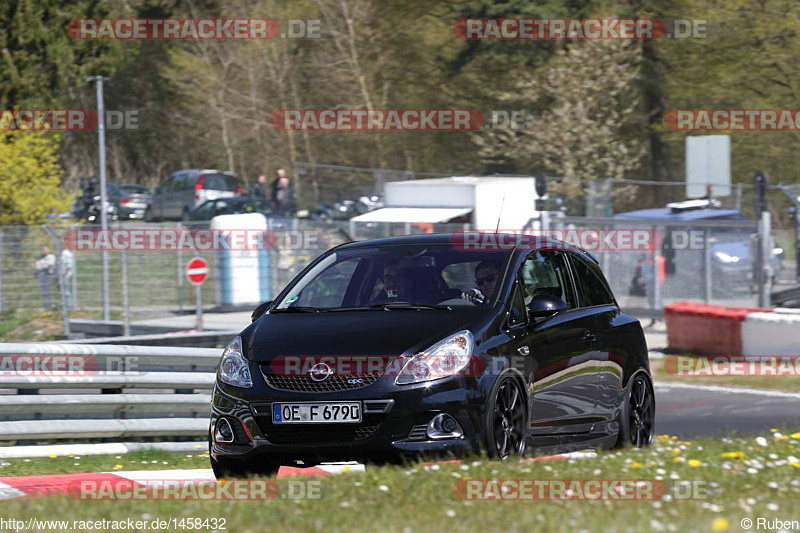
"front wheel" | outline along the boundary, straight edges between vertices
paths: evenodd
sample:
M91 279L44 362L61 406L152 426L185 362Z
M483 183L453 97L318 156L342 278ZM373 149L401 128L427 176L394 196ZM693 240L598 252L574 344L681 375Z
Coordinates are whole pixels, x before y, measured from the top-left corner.
M522 457L526 451L527 421L527 403L525 395L518 381L509 375L504 375L494 387L487 412L486 423L486 441L488 456L505 460L515 454Z
M652 383L646 375L640 373L634 377L629 386L621 412L620 429L617 445L618 448L627 447L642 448L650 445L654 436L655 401Z

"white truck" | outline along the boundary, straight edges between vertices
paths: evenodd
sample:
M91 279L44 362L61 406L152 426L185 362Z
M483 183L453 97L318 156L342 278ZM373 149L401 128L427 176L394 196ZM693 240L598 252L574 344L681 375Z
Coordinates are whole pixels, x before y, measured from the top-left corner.
M536 190L536 178L495 176L483 177L457 176L452 177L389 182L385 184L384 207L355 217L350 220L351 236L386 236L412 233L410 225L452 224L456 227L484 231L504 230L539 229L542 212L536 210L536 200L541 199Z

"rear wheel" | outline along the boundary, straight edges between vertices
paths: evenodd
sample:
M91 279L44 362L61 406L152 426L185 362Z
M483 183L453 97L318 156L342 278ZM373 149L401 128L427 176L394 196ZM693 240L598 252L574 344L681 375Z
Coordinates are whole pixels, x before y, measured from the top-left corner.
M148 222L156 222L157 220L154 215L151 207L148 207L145 212L145 221Z
M630 382L621 414L620 429L617 447L632 447L639 448L649 446L654 438L655 400L652 384L645 374L639 373Z
M527 422L527 402L523 391L517 380L510 375L502 376L496 386L490 400L486 423L486 443L489 456L505 460L514 455L523 456L526 450Z

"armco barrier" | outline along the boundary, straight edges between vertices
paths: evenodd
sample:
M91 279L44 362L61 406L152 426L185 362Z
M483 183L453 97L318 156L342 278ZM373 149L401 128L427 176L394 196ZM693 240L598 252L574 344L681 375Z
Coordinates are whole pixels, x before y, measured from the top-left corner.
M742 355L800 355L800 310L783 310L777 309L773 312L756 312L748 314L741 326L742 330Z
M681 302L665 306L664 313L668 342L668 350L674 351L715 355L742 355L742 323L750 313L770 310L765 309L716 306L696 303Z
M162 437L203 437L207 434L210 406L210 390L213 386L216 367L222 352L218 349L159 346L130 346L44 343L38 344L9 343L0 345L0 388L6 393L0 396L0 441L47 439L71 439ZM90 362L90 371L73 375L58 373L20 371L14 363L21 356L35 357L68 356ZM118 392L124 394L104 394L100 392Z

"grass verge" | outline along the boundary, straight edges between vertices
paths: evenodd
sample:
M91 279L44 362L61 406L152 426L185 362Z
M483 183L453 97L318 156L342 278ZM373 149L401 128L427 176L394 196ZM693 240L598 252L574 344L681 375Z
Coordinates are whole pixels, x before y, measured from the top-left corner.
M69 520L61 529L75 531L72 520L145 520L178 518L225 519L224 529L237 532L286 531L534 531L739 531L742 518L800 519L797 502L800 497L800 434L775 430L769 435L756 438L706 439L688 442L662 435L650 449L599 452L596 457L563 460L498 462L479 457L456 464L411 464L403 466L368 467L366 473L317 478L322 487L320 499L282 497L272 501L83 501L64 496L10 501L2 504L4 517L25 520L31 518ZM463 501L454 496L454 483L467 479L475 480L498 479L629 479L663 481L668 491L660 501ZM157 460L166 456L153 452L123 455L124 463L116 458L92 458L100 471L122 463L125 469L140 469L136 462ZM59 464L56 459L42 459L35 462L47 469ZM681 487L694 486L693 498L681 499ZM14 463L0 468L0 472L13 471ZM172 468L183 461L164 459ZM197 466L193 456L186 465Z

